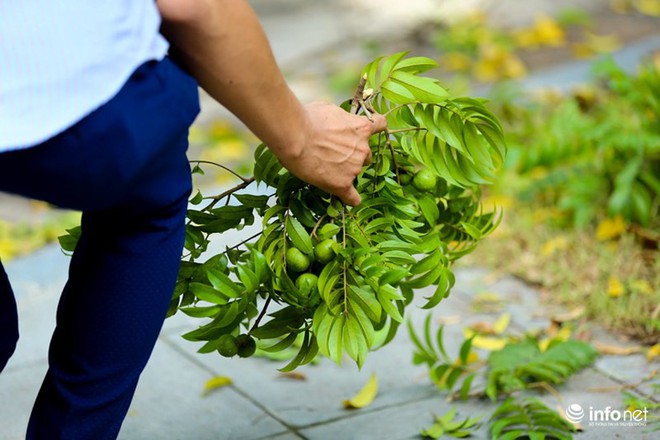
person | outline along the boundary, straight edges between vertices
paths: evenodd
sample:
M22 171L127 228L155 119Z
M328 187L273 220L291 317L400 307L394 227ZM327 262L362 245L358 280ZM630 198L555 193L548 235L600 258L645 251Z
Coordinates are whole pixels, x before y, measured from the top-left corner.
M385 117L373 114L373 121L325 103L301 104L284 80L256 15L246 0L106 0L91 2L79 0L0 2L0 190L82 211L82 234L70 262L69 275L58 305L55 328L48 353L49 367L33 407L27 430L27 439L116 439L140 375L147 362L163 322L176 278L182 249L187 202L191 189L191 172L186 156L188 129L199 112L198 85L237 116L271 148L285 167L302 179L340 197L346 204L359 205L360 197L353 186L354 179L370 158L369 135L386 129ZM6 365L18 341L18 321L15 299L7 276L0 263L0 372Z

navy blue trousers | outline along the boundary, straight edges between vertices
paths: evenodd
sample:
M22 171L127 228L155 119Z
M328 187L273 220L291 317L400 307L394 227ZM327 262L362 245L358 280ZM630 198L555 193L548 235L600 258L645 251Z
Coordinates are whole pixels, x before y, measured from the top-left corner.
M186 156L188 129L199 111L197 84L194 79L169 60L147 62L137 69L119 93L109 102L64 132L37 146L22 150L0 153L0 190L82 211L82 235L71 260L68 279L58 305L56 326L49 349L49 368L35 403L27 431L27 439L115 439L126 414L140 375L148 360L162 325L175 284L184 238L184 221L192 181ZM0 371L4 368L18 341L18 321L14 296L5 272L0 263Z

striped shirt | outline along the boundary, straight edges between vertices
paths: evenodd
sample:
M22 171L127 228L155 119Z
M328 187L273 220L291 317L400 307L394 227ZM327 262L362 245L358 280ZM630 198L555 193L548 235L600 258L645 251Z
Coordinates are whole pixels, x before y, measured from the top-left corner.
M160 16L153 0L0 0L0 152L36 145L65 130L108 101L118 92L136 68L146 61L164 57L168 47L166 40L159 34Z

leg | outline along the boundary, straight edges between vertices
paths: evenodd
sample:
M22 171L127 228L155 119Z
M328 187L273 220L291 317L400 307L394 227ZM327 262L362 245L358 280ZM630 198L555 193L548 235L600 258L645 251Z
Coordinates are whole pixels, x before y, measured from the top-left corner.
M16 304L13 292L8 278L0 260L0 372L3 370L14 351L19 337L18 328L18 321Z
M191 186L189 166L185 154L187 146L187 129L198 111L197 88L193 80L170 62L141 66L115 98L75 126L40 147L0 155L0 189L83 211L82 235L71 262L68 280L58 306L57 323L49 351L49 369L32 412L27 439L112 439L116 437L131 400L140 374L150 355L165 316L177 274L184 236L184 219Z

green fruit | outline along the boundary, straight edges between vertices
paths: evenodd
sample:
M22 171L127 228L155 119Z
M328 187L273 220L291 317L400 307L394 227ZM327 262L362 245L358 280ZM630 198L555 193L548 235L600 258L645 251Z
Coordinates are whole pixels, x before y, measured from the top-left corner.
M309 295L316 287L318 282L318 277L311 273L303 273L296 279L295 284L301 294L305 295Z
M297 248L292 247L287 250L286 254L286 258L287 268L288 268L296 272L303 272L309 268L311 262L309 258Z
M256 343L254 339L250 335L246 334L240 334L236 339L236 344L238 348L238 356L244 358L252 356L256 350Z
M431 171L427 169L422 169L416 173L412 181L414 186L421 191L428 191L433 189L436 185L437 179L435 175Z
M230 334L225 334L220 337L218 341L218 346L217 350L219 354L225 357L231 357L235 356L238 352L239 348L238 347L236 338Z
M333 248L335 241L331 239L327 239L318 243L314 248L314 253L316 260L323 264L330 262L335 256L335 252Z
M401 173L399 176L399 181L401 185L408 185L412 181L412 177L410 174L406 173Z

